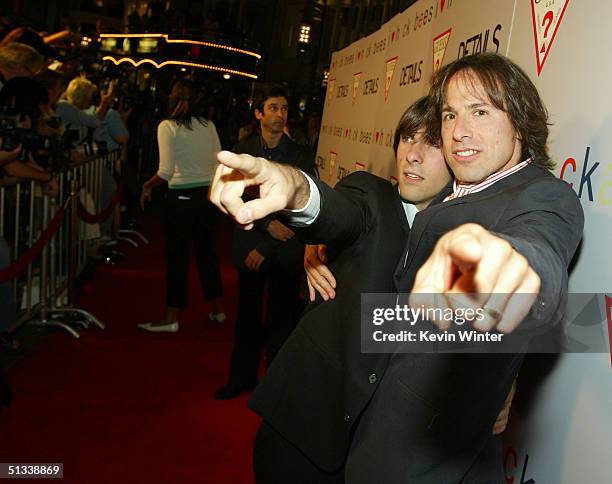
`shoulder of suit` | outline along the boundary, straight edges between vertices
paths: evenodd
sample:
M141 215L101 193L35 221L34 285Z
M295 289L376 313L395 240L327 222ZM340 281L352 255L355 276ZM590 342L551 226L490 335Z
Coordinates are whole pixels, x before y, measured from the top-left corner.
M535 186L542 188L547 187L545 188L557 191L561 194L575 196L577 196L574 191L568 183L560 179L548 170L536 165L531 165L525 169L525 174L529 176L529 178L525 179L521 185L523 185L527 188L531 189Z
M338 186L357 186L366 189L393 189L394 187L390 181L368 172L362 171L356 171L343 178L338 184Z

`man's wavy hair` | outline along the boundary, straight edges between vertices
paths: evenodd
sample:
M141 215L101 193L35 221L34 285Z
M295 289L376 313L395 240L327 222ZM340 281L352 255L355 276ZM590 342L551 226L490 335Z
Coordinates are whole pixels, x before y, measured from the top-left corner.
M192 122L194 119L205 126L209 123L204 114L205 108L203 100L204 96L194 81L187 79L180 79L174 83L169 98L169 119L174 120L178 126L183 126L191 130L192 128Z
M547 144L549 130L548 113L534 84L520 67L504 56L496 53L482 53L463 57L442 67L433 75L431 88L429 94L431 108L428 115L428 132L431 139L441 139L441 114L445 101L446 89L450 80L458 75L463 75L462 79L473 92L477 92L476 82L480 82L492 105L501 110L506 112L521 142L522 148L522 161L531 158L533 163L549 170L553 169L555 165L548 155Z
M405 136L414 137L417 132L422 129L427 129L427 117L429 110L429 96L424 96L419 99L409 106L403 114L399 121L394 134L394 140L393 145L394 151L396 154L401 138ZM428 143L436 147L440 147L439 139L430 139L426 130L425 138Z

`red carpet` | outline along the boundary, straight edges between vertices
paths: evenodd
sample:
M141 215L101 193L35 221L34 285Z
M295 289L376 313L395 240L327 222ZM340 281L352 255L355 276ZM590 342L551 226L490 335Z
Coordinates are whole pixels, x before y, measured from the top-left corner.
M144 231L152 240L152 245L137 249L119 244L128 259L116 267L99 266L92 282L86 285L79 300L80 307L90 310L108 325L104 331L93 328L82 331L80 341L62 331L53 334L8 370L15 396L10 408L0 410L0 462L64 462L64 482L87 483L252 483L251 455L253 437L260 419L246 407L247 395L231 401L217 402L211 396L227 377L237 290L235 276L227 260L229 237L227 226L221 235L220 246L224 248L223 272L228 318L226 325L213 325L207 321L208 307L202 299L194 267L190 275L190 308L181 315L181 330L175 334L151 334L135 328L137 323L161 317L165 308L162 246L159 229L154 224Z

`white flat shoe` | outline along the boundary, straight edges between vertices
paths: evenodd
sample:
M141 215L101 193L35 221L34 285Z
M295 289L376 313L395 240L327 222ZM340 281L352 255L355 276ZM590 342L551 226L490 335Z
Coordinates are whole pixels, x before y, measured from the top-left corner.
M179 330L179 323L175 322L163 325L154 325L149 322L145 323L139 324L137 326L142 329L152 332L169 332L174 333Z
M211 321L215 321L219 323L221 323L225 322L226 318L226 314L224 312L216 313L210 312L209 315L209 320Z

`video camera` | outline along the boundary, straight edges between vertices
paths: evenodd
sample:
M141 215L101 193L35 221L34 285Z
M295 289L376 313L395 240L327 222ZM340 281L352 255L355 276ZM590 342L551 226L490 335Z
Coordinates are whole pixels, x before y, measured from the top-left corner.
M0 146L0 150L5 151L12 151L21 145L22 149L19 159L27 162L28 154L38 149L44 142L44 138L31 129L21 128L17 126L16 118L15 114L8 114L6 111L0 114L0 138L2 138L2 142Z
M17 125L17 115L5 109L0 114L0 137L2 141L0 151L12 151L21 146L22 149L18 161L27 162L31 155L42 167L50 167L53 172L64 171L70 164L65 152L73 147L74 135L73 131L67 131L61 136L57 135L45 136L38 133L34 129L22 128ZM58 129L61 123L58 117L51 117L44 120L47 126L53 129Z

